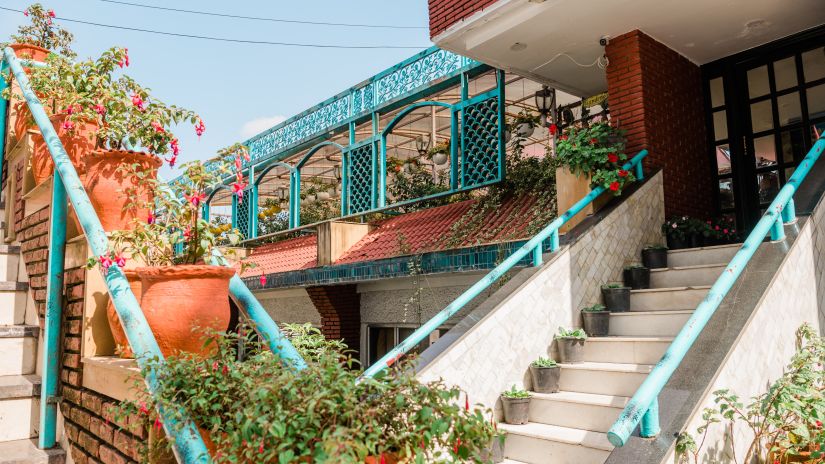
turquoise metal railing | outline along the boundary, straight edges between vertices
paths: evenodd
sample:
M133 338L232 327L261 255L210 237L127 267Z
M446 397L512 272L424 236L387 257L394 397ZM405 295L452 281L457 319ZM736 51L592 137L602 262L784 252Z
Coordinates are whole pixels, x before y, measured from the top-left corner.
M556 251L559 247L559 229L606 190L601 186L594 189L546 227L453 301L370 367L362 374L361 378L368 378L373 377L396 362L411 349L415 347L431 333L464 307L468 303L480 294L520 262L524 257L531 256L533 266L540 266L543 261L543 241L550 239L550 251ZM642 150L631 160L624 165L623 169L628 170L635 169L636 179L644 180L643 170L641 161L648 155L647 150Z
M788 180L725 269L656 365L638 389L608 432L608 438L614 446L621 447L626 443L636 426L640 424L640 435L647 438L656 436L660 432L658 412L658 396L680 363L734 284L768 233L773 241L785 240L784 225L795 221L794 194L825 148L825 139L819 138Z
M44 361L42 385L39 448L49 448L55 445L60 322L62 315L61 295L63 284L67 197L74 208L92 253L97 257L109 251L108 238L65 150L41 103L30 87L27 75L12 49L7 47L3 51L3 62L1 70L10 69L19 85L32 115L40 130L55 164L51 204L52 214L49 233L49 259L47 273L47 298L43 353ZM102 275L139 366L146 369L149 359L164 359L139 305L121 269L113 265ZM292 345L288 342L239 278L235 276L230 283L230 293L245 308L258 329L269 342L272 349L280 354L294 367L302 368L305 364ZM161 410L160 414L167 432L172 437L178 462L187 463L209 463L208 452L196 427L182 411ZM155 371L149 368L145 380L150 393L156 392L159 384ZM7 101L0 98L0 111L5 109ZM182 424L176 422L174 417L184 417ZM0 79L0 91L6 84L4 79ZM0 144L0 153L5 153L4 146ZM26 62L27 67L39 64ZM5 137L5 124L2 129Z

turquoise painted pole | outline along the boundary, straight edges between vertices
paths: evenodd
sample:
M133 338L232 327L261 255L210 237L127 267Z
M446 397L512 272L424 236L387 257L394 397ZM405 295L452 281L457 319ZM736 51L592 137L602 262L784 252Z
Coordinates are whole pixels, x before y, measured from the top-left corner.
M4 57L11 69L21 88L31 113L39 128L55 164L55 177L59 176L64 184L69 198L81 224L91 251L96 257L109 252L108 239L104 230L72 164L57 134L39 100L32 91L27 77L11 48L7 47L3 51ZM113 265L103 276L108 290L140 369L146 369L145 381L149 392L153 394L158 390L159 382L156 373L148 364L150 358L164 359L139 305L121 269ZM209 459L207 450L196 427L185 415L182 423L177 423L173 414L161 409L159 412L168 435L173 438L175 452L179 462L187 464L192 463L208 463Z
M9 101L0 97L0 174L2 173L4 160L6 151L5 149L5 145L7 129L7 112ZM8 85L5 77L8 72L8 66L5 60L0 61L0 92L2 92L6 89Z
M705 298L698 306L649 375L646 378L626 406L608 433L608 438L613 445L619 447L624 445L638 424L643 421L641 429L643 436L658 431L657 397L734 284L768 233L779 234L775 229L781 226L782 212L792 199L795 192L821 155L825 146L825 139L820 138L799 165L791 177L779 192L762 217L711 288ZM784 236L784 229L780 235Z
M67 200L65 188L60 176L53 176L51 203L51 217L49 227L49 237L46 300L43 347L41 352L43 369L40 408L40 431L37 445L42 449L54 447L56 440L57 402L56 398L59 378L60 340L62 313L62 297L64 277L64 262L66 239Z
M430 334L477 296L500 278L529 254L540 248L545 240L553 235L563 225L605 191L601 186L594 189L586 196L578 201L567 211L552 222L481 279L456 298L454 301L416 330L409 336L366 370L359 379L373 377L399 360L403 355L416 346ZM643 150L622 167L628 171L643 160L647 154L647 150Z

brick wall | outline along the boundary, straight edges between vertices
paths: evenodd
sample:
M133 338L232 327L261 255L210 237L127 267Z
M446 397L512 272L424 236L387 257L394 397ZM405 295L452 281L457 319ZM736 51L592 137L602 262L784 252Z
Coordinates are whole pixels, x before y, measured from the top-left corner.
M636 30L610 40L606 52L610 63L607 70L609 101L612 116L627 132L629 153L634 154L645 147L650 151L645 164L662 168L664 172L665 211L667 215L688 215L705 217L714 213L714 174L706 143L701 75L699 67L684 57L640 31Z
M442 32L454 24L493 4L499 0L429 0L430 37L434 37Z
M81 341L83 320L85 276L87 271L83 268L66 269L64 276L64 312L59 394L63 399L59 407L65 419L64 428L70 447L68 451L76 464L96 463L113 464L125 464L137 462L146 439L146 428L135 418L116 421L110 411L117 401L82 387ZM30 283L29 287L41 318L41 328L45 313L47 261L48 257L48 240L49 208L44 208L22 219L20 232L21 248Z
M327 339L344 340L348 347L356 352L354 356L356 359L360 344L360 296L355 285L335 285L331 286L324 286L308 287L306 290L311 300L321 316L321 330Z

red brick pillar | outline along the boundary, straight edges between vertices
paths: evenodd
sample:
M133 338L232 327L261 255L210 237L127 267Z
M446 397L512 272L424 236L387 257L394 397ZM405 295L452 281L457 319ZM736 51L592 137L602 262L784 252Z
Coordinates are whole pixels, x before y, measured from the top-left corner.
M311 300L321 316L322 326L321 330L327 339L344 340L348 347L356 352L360 351L360 295L357 291L357 285L339 285L308 287L307 292Z
M700 68L683 56L637 29L612 39L606 49L608 59L607 78L611 116L627 133L628 143L627 152L632 155L645 148L649 150L646 165L664 169L664 190L666 214L705 217L715 213L714 198L715 179L711 157L708 150L705 126L704 103Z

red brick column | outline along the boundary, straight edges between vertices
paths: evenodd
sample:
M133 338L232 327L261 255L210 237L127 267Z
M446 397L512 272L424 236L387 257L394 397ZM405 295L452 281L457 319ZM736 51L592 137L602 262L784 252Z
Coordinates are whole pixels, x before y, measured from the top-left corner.
M686 58L640 31L636 30L612 39L606 49L609 62L607 73L609 100L611 115L627 132L629 155L645 148L649 150L646 165L664 169L665 214L705 217L715 212L714 199L715 177L707 146L702 85L700 68Z
M430 36L434 37L459 21L463 20L497 2L499 0L429 0L428 4L429 8Z
M360 295L357 291L357 285L333 285L325 286L307 287L307 293L321 316L322 326L321 330L327 339L344 340L348 347L358 353L360 346Z

